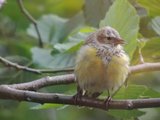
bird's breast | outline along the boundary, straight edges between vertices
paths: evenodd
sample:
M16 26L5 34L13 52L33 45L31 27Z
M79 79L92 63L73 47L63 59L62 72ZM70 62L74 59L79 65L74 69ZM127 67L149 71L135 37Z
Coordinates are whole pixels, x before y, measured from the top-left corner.
M77 56L75 69L75 73L78 84L82 89L93 92L101 92L105 90L106 89L111 89L116 85L116 81L118 84L126 78L128 72L128 68L124 65L126 65L127 58L125 58L125 56L120 57L116 56L113 56L113 57L107 66L99 56L97 56L97 49L93 47L86 45L81 48Z

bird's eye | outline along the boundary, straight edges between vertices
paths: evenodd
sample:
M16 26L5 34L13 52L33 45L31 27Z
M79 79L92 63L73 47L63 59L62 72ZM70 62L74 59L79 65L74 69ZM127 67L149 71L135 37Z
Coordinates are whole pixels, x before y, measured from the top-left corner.
M108 40L111 40L111 37L107 37Z

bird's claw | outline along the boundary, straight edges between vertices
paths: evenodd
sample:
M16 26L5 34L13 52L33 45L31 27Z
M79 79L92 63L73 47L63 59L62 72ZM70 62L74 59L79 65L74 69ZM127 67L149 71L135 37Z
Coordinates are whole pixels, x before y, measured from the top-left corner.
M104 103L107 111L109 108L109 104L112 99L111 95L110 97L109 95L106 100L105 99Z
M74 102L74 104L77 104L78 98L79 100L82 96L83 95L79 92L78 92L73 96Z

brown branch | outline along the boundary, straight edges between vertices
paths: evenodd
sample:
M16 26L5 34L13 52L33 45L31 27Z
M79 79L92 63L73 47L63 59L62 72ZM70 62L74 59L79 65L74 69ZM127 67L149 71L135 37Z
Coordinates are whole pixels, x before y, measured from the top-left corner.
M66 75L62 75L49 77L45 77L37 80L25 83L22 83L10 85L0 85L0 99L9 99L14 100L25 101L41 103L52 103L65 104L82 106L91 107L102 109L106 110L107 109L105 103L104 105L104 100L100 100L88 98L77 99L76 103L72 96L53 93L46 93L32 92L44 87L52 85L69 84L70 84L75 82L75 78L74 74L68 74ZM150 99L142 99L122 100L112 100L109 104L109 109L132 109L143 108L160 107L160 98L154 98ZM137 65L130 67L130 74L152 71L159 71L160 69L160 63L146 63ZM5 64L8 65L27 71L29 69L23 68L23 67L6 60L1 57L0 56L0 61ZM32 68L31 71L32 73Z
M72 96L53 93L42 93L30 91L28 90L33 90L35 91L43 87L45 87L51 85L69 84L75 82L75 78L74 74L66 74L68 75L64 75L49 77L42 78L31 82L17 84L9 85L0 85L0 99L10 99L14 100L25 101L41 103L53 103L64 104L75 105L91 107L102 109L105 109L106 111L106 105L104 104L104 100L100 100L87 98L77 99L77 101L76 103ZM160 107L160 98L154 98L150 99L146 99L120 100L112 100L109 104L109 109L130 109L143 108ZM137 73L147 71L155 71L160 70L160 63L145 63L140 65L132 66L130 68L130 72L133 73Z
M75 81L75 79L74 74L66 74L68 75L64 75L49 77L50 76L46 77L40 79L25 83L14 84L12 85L7 85L10 87L21 90L31 90L35 91L43 87L54 85L69 84L76 82Z
M67 75L62 75L49 77L48 75L48 77L40 78L40 79L25 83L21 83L12 85L8 85L11 87L16 88L14 89L29 90L37 90L43 87L49 86L52 85L69 84L73 83L75 82L75 78L74 74L65 74ZM131 66L130 69L130 74L141 73L141 72L152 71L159 71L160 69L160 63L143 63L145 64L140 64L135 66Z
M39 42L39 46L42 48L43 48L43 44L42 40L38 26L37 22L25 8L23 4L22 0L17 0L19 6L21 11L26 17L29 21L33 23L34 26L37 33L38 38Z
M9 99L21 101L26 101L40 103L50 103L65 104L82 106L91 107L107 110L105 103L104 105L104 100L93 99L87 98L82 97L81 99L78 98L76 102L73 96L60 94L52 93L41 93L30 91L18 90L10 87L6 85L1 85L0 88L0 98L3 99ZM139 99L121 100L111 100L109 104L109 109L126 109L131 110L129 109L145 108L160 107L160 98L154 98L150 99Z

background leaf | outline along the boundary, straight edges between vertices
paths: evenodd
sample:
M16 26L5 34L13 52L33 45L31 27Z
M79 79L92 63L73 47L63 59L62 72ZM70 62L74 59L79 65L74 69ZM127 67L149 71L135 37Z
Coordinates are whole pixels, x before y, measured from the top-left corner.
M147 62L152 62L150 61L154 62L158 61L156 62L160 61L160 51L159 53L160 49L160 46L159 48L160 44L160 37L154 37L156 38L151 38L151 39L147 41L143 49L142 50L142 54L146 62L149 61Z
M154 17L156 18L152 19L151 24L152 27L156 33L160 36L160 16L157 16L159 17Z
M73 67L74 65L74 61L75 57L72 56L75 56L75 53L70 54L64 53L59 54L51 55L51 51L53 50L49 49L47 50L39 48L34 47L36 48L32 48L31 53L32 51L32 58L34 63L41 67L46 68L58 69L68 67Z
M150 16L155 16L160 15L160 9L159 4L160 6L160 0L152 0L152 2L149 0L137 0L138 3L148 10Z
M60 52L76 52L81 46L89 34L92 34L90 33L95 31L95 29L91 27L83 27L79 29L77 33L77 31L75 31L68 36L65 41L66 42L60 43L58 43L53 46L54 48Z
M137 38L139 26L139 17L136 12L135 8L126 0L116 0L112 6L110 8L105 17L100 23L100 27L107 26L107 25L112 27L116 29L119 32L123 39L127 41L127 45L125 46L125 50L126 50L130 57L131 59L134 51L135 51L137 44Z
M107 113L119 119L126 119L124 120L128 119L131 119L141 116L145 114L145 112L137 110L112 110Z
M67 19L61 18L55 15L46 15L42 16L38 22L38 27L40 31L40 33L42 37L43 42L49 43L53 43L53 44L58 42L61 38L59 37L63 36L63 31L62 33L65 24L67 21ZM34 37L37 38L38 38L37 34L33 25L32 23L29 28L28 27L27 31L29 35Z
M147 90L147 86L139 85L130 85L126 87L123 87L118 91L114 97L116 99L134 99L138 98L143 95L146 90Z
M84 9L83 8L85 19L87 24L95 27L98 27L100 20L104 18L106 13L106 12L109 8L112 3L112 0L85 0Z
M42 105L40 104L39 104L31 108L33 110L46 109L52 109L50 108L54 109L52 108L58 108L63 106L65 105L57 104L52 104L46 103Z
M54 45L56 43L64 41L67 36L75 29L78 29L78 26L81 26L83 23L83 18L82 13L80 13L76 15L75 16L68 20L69 19L62 18L58 16L54 15L45 15L41 17L38 21L38 26L43 42ZM28 34L33 37L38 39L38 37L34 27L32 23L27 30Z
M130 85L128 86L125 88L126 87L122 87L114 97L114 99L130 99L145 98L153 98L160 97L160 93L147 87L148 86L140 85ZM117 118L125 119L129 119L141 116L145 114L145 112L144 111L136 110L111 110L107 113L114 116Z

